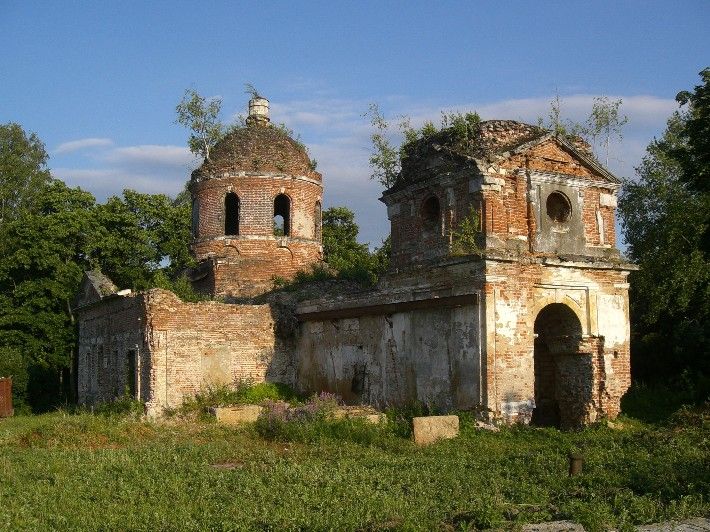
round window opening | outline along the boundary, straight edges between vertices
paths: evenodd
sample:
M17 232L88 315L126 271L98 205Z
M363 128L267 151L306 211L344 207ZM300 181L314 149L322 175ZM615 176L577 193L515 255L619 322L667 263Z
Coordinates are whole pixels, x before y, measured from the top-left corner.
M546 206L547 214L555 223L564 223L568 221L571 215L571 205L568 198L563 194L559 192L553 192L547 197Z

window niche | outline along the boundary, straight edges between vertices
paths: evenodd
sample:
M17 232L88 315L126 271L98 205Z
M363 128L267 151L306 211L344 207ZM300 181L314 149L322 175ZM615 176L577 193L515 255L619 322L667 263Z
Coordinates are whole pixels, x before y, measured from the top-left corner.
M436 231L440 227L441 219L441 211L439 199L435 196L431 196L423 202L421 209L422 228L426 231Z
M273 231L274 236L290 236L290 198L284 194L280 194L275 197L274 202Z
M231 192L226 194L225 199L225 206L224 213L225 211L224 224L224 234L227 236L234 236L239 235L239 222L240 200L236 193Z

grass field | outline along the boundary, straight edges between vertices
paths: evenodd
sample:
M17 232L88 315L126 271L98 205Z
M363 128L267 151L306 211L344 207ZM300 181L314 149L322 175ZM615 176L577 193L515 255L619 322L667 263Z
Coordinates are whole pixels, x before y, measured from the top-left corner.
M707 516L710 512L710 462L707 409L701 409L652 425L628 417L620 419L621 429L600 424L576 433L523 427L505 428L496 433L480 430L464 419L460 438L417 449L399 430L364 425L354 421L314 422L299 431L265 439L255 427L230 428L203 421L144 422L130 416L56 413L0 420L0 530L280 530L295 529L320 530L460 530L495 527L514 528L524 523L568 519L583 523L588 530L618 528L689 516ZM581 452L586 460L582 475L568 477L568 453Z

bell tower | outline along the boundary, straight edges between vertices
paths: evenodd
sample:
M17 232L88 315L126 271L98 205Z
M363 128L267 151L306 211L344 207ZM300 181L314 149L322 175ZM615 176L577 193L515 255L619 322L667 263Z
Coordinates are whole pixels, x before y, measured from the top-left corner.
M189 189L192 197L192 252L199 263L192 273L191 278L196 289L217 296L254 296L272 289L274 278L291 279L298 270L307 270L322 259L321 231L322 176L315 170L304 145L293 139L285 129L271 124L269 116L269 101L261 96L249 100L249 113L244 126L234 128L218 142L202 165L192 173Z

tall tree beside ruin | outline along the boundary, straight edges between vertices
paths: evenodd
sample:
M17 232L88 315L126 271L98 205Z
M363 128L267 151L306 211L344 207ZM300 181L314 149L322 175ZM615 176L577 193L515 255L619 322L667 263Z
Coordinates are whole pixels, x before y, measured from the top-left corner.
M710 225L710 192L699 187L693 173L703 159L702 142L691 143L692 131L710 125L698 123L699 111L692 108L672 115L662 137L651 142L634 179L625 181L620 197L619 211L630 258L640 266L640 271L632 273L630 295L632 307L633 360L635 377L645 379L664 378L687 371L710 375L710 361L706 355L710 350L710 263L708 255L707 236ZM691 95L703 94L709 81L706 77L704 86Z
M694 92L686 91L679 92L676 98L679 103L688 107L688 114L684 128L680 134L686 143L673 155L679 160L684 172L685 179L694 190L706 192L710 191L710 66L699 72L703 83L695 87Z
M189 252L190 232L190 203L174 201L166 195L141 193L131 190L124 190L122 197L114 196L109 198L105 204L97 205L95 211L97 231L92 237L92 263L122 288L145 289L153 286L158 271L172 278L192 263L192 258Z
M176 122L192 131L188 140L188 146L193 153L209 161L211 149L223 135L224 127L219 118L222 102L221 98L206 98L193 89L187 89L181 101L176 107L177 116Z
M76 340L71 307L84 270L89 268L90 251L89 240L97 229L93 214L94 198L90 193L68 187L60 180L52 180L33 192L34 209L23 210L16 218L0 225L0 352L19 355L2 361L14 366L1 368L15 376L24 376L24 387L15 390L17 398L41 409L49 407L60 398L62 377L66 377L66 371L70 366Z
M26 134L22 127L15 123L0 124L0 223L13 219L17 216L22 209L31 208L37 189L49 181L50 175L46 165L48 157L44 146L35 133Z

